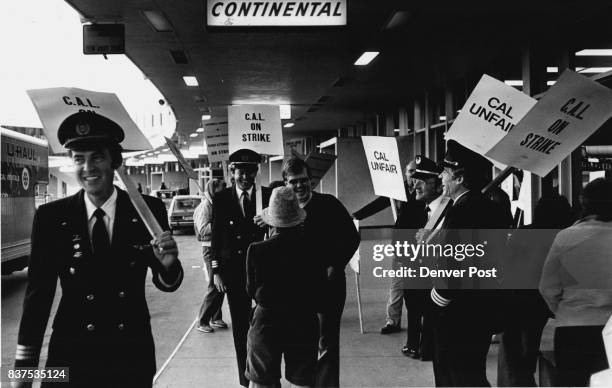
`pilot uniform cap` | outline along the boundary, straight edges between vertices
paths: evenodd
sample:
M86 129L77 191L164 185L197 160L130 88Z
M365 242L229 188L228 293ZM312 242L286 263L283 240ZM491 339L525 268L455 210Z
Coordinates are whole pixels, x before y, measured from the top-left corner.
M254 165L261 163L261 156L256 152L249 149L240 149L230 154L229 159L230 164L238 167L243 164Z
M125 138L124 132L120 126L112 120L104 116L91 112L78 112L67 117L59 126L57 136L61 145L68 149L75 150L85 150L105 144L112 144L119 145Z
M491 168L492 164L490 161L479 154L465 147L454 140L449 140L447 143L447 150L443 160L440 164L441 167L448 167L454 170L465 169L473 171L478 170L483 171Z
M415 172L411 177L415 179L425 180L429 178L433 178L438 177L443 170L439 165L432 160L423 156L419 155L414 160L416 167Z

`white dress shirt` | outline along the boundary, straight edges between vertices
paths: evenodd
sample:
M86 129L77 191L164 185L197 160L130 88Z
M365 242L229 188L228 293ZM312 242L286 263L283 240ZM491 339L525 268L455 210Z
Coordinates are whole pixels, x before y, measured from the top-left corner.
M117 195L117 191L115 187L113 187L113 191L111 195L107 200L100 208L106 213L103 218L104 222L109 238L109 243L112 242L114 221L115 219ZM94 214L97 208L91 201L86 193L84 194L88 223L88 229L90 240L93 232L93 228L96 221Z

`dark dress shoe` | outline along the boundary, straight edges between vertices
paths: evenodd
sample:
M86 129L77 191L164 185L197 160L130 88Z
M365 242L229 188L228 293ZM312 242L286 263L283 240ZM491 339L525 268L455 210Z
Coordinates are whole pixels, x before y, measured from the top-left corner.
M407 346L405 346L402 348L402 352L405 356L417 359L420 357L419 353L416 349L412 349Z
M383 334L389 334L401 331L401 327L398 325L393 325L388 323L381 329L380 333Z

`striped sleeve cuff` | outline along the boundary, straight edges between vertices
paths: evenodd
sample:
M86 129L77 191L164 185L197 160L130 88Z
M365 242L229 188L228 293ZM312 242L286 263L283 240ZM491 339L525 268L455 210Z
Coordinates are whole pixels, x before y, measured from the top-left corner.
M16 362L17 361L33 360L32 361L38 360L40 353L41 348L36 346L30 345L24 345L18 344L15 357Z
M212 260L211 261L211 269L212 274L215 274L219 272L219 261L214 259Z
M446 307L452 301L449 299L447 299L443 297L437 292L435 288L434 287L431 291L431 298L433 302L437 305L441 307Z

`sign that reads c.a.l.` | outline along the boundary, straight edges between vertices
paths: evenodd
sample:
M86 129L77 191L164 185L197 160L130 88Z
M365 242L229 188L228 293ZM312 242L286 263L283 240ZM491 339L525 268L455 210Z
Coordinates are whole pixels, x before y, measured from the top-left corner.
M262 155L283 156L284 152L282 132L279 106L273 105L237 105L228 107L228 131L229 155L240 149L250 149Z
M206 124L204 130L205 141L206 143L209 162L220 162L229 159L228 140L228 127L227 122L222 122L218 123L214 123Z
M206 25L212 27L231 27L296 26L342 26L347 24L347 0L298 1L294 0L207 0Z
M484 155L505 164L529 171L543 177L547 174L612 116L612 90L588 78L567 69L530 112L517 124L515 128L489 151Z
M90 111L106 117L114 121L123 129L125 137L121 145L125 151L136 151L152 149L152 146L130 117L116 95L111 93L96 92L82 89L61 87L55 88L28 90L27 92L34 105L42 123L51 151L56 154L66 152L57 139L57 132L60 125L68 116L81 111Z
M485 153L507 134L536 103L535 99L496 79L484 74L463 107L460 113L445 136L447 140L453 139L470 149L481 154Z
M362 136L362 140L371 177L374 189L376 195L383 196L403 201L407 201L406 192L404 186L402 170L399 157L397 142L395 137L369 136Z

